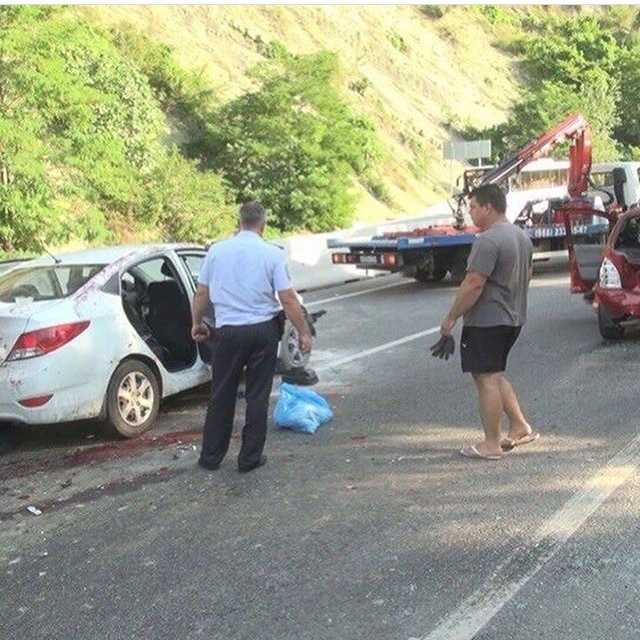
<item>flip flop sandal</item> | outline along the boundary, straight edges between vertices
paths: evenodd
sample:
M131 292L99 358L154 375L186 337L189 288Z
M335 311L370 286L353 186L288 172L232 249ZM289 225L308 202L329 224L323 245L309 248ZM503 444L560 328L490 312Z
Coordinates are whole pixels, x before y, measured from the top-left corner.
M468 458L488 460L499 460L503 457L500 455L493 455L483 454L477 449L475 445L469 445L469 447L464 449L460 450L460 454Z
M538 439L540 436L539 432L533 431L532 433L517 440L512 440L506 439L501 443L501 447L503 451L509 451L515 448L515 447L531 443Z

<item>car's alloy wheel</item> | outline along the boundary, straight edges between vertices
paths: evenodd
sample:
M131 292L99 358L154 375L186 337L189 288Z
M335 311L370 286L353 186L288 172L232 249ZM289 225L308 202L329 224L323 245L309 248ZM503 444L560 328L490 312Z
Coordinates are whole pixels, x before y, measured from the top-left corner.
M286 370L306 367L310 359L310 354L301 352L299 348L298 336L298 332L294 325L287 319L285 326L284 334L281 340L279 355L282 364L282 368Z
M120 437L131 438L139 435L153 426L159 409L160 395L158 380L153 371L144 363L138 360L129 360L120 364L112 376L107 392L107 428L112 434Z

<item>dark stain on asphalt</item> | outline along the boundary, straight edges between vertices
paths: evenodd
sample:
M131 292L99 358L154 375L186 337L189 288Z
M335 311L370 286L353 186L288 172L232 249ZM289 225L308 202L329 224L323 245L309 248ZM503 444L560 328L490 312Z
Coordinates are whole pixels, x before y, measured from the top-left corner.
M79 447L69 453L51 457L22 459L6 463L0 469L0 481L29 476L39 472L44 472L87 465L138 456L154 448L158 449L177 444L191 444L200 440L202 436L202 429L168 433L157 435L144 435L131 439L87 446Z
M142 474L130 480L123 480L117 481L82 491L64 500L57 500L46 503L38 503L38 509L44 514L49 514L74 505L81 504L99 499L105 496L117 496L129 493L137 490L143 486L161 483L178 476L191 469L170 469L166 467L162 467L155 471ZM15 516L25 512L25 507L10 511L0 511L0 522L10 520Z

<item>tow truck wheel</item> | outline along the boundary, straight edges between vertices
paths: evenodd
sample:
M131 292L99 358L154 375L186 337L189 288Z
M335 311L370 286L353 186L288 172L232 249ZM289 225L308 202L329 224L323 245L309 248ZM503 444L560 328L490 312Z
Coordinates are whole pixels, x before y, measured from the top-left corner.
M436 267L432 274L427 270L417 269L414 275L414 279L419 282L423 283L428 282L436 282L440 281L445 277L447 273L447 269L442 267L438 268Z
M467 261L469 256L470 250L468 247L462 247L457 250L453 257L450 272L450 279L452 283L459 284L464 278L466 273Z
M600 334L604 339L611 340L618 340L623 338L625 334L624 328L614 321L602 304L598 304L598 325Z

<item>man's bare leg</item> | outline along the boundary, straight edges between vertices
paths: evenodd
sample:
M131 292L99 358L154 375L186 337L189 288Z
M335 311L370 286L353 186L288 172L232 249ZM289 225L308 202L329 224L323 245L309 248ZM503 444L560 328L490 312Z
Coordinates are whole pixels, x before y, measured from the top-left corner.
M501 419L504 408L500 382L502 377L500 373L484 373L480 374L472 374L478 393L480 413L485 439L476 445L476 449L483 455L498 455L502 454L501 443Z
M504 412L507 416L509 421L509 427L508 438L511 440L517 440L531 434L533 430L522 411L516 394L510 382L501 375L500 384L500 389Z

